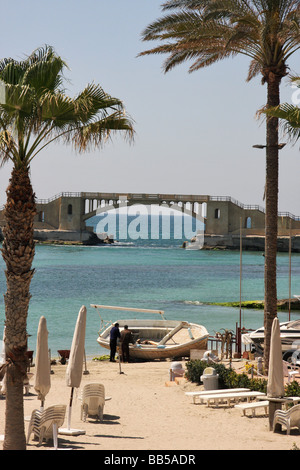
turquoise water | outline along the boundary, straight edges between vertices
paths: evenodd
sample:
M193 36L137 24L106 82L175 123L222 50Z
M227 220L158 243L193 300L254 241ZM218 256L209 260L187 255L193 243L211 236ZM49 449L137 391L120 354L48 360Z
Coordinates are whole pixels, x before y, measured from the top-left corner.
M205 305L204 302L239 301L239 292L240 256L238 251L187 251L180 248L180 244L162 247L146 244L127 247L99 246L95 247L71 246L37 245L34 266L36 270L31 286L31 300L28 318L29 348L36 350L36 334L40 316L46 316L49 335L49 346L52 356L57 356L57 349L69 349L79 309L83 305L87 306L86 353L88 357L99 355L105 352L96 342L100 321L97 311L90 307L91 303L165 310L166 319L181 319L203 324L212 335L223 327L235 330L235 323L239 321L239 309ZM264 258L260 252L243 252L242 300L264 299ZM278 254L278 298L288 298L289 289L288 282L289 262L287 254ZM242 313L242 326L249 328L257 328L263 324L263 312L245 309ZM300 255L292 254L292 294L300 294ZM134 318L134 314L107 310L103 314L107 320L115 321L119 318ZM3 295L6 290L4 270L4 261L0 258L0 291ZM4 324L4 303L1 295L0 310L0 332ZM280 321L288 320L288 313L279 313ZM297 318L300 314L292 313L292 318ZM149 314L140 314L147 319Z

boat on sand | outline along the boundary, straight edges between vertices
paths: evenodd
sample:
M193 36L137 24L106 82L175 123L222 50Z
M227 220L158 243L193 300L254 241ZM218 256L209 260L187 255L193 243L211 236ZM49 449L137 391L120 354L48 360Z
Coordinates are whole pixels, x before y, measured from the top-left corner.
M90 306L99 310L104 309L123 310L148 313L159 313L162 318L158 320L140 319L126 319L118 320L108 326L104 326L100 329L97 341L103 348L110 349L110 331L114 323L119 323L120 332L126 324L131 331L134 339L134 344L129 345L131 359L150 360L183 357L190 357L190 349L197 349L206 350L209 334L204 326L185 321L171 320L164 319L164 312L159 310L142 309L110 306L92 304Z

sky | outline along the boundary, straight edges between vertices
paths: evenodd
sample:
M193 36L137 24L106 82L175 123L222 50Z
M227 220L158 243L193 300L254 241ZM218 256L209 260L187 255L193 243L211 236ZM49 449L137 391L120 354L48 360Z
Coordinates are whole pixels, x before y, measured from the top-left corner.
M266 102L266 86L261 86L260 77L246 83L249 59L245 57L229 59L192 74L188 72L189 63L182 64L166 74L162 70L164 55L137 57L144 50L151 48L155 44L141 41L141 33L148 24L162 15L161 6L163 0L12 0L8 2L0 0L4 15L1 24L0 57L11 57L20 61L38 47L48 44L67 62L69 68L66 72L66 92L73 97L89 83L94 82L101 85L106 92L122 100L127 111L134 121L135 141L131 145L120 136L115 137L102 149L79 155L69 146L53 144L37 156L31 165L31 179L37 199L48 199L61 192L109 192L199 194L217 196L229 196L245 204L264 206L265 162L265 150L253 149L253 144L265 144L265 121L257 119L256 113ZM300 142L295 145L288 144L280 153L279 210L300 216ZM11 167L9 163L0 169L0 205L4 204ZM292 102L295 95L287 79L281 85L281 102ZM288 62L292 73L300 74L300 51Z

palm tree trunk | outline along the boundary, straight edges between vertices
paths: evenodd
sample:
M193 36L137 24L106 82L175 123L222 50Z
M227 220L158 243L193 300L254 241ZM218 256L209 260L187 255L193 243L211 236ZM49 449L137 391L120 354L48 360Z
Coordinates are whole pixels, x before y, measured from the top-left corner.
M279 151L278 146L278 118L267 118L267 124L266 157L266 204L265 227L265 299L264 322L265 333L264 356L265 367L268 372L271 333L272 323L277 314L277 298L276 271L278 220L278 155ZM267 80L268 88L268 93L267 106L271 107L279 105L280 100L279 93L279 89L281 78L270 72Z
M4 450L26 450L26 443L24 425L23 390L23 383L27 371L28 361L26 353L27 349L27 318L30 296L29 288L33 272L31 268L34 255L33 222L36 211L35 200L30 180L28 167L19 169L13 169L7 192L7 201L4 212L5 219L4 236L2 255L6 265L7 292L4 296L6 321L5 326L5 351L8 364L6 371L6 412Z

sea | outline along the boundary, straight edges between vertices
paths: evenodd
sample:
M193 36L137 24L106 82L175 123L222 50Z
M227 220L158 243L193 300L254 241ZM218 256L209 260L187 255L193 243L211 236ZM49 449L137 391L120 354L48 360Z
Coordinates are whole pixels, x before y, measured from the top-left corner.
M114 245L83 246L75 245L37 244L33 265L35 272L31 285L31 298L27 321L28 341L28 349L35 351L38 325L41 316L46 317L48 332L48 344L52 357L58 357L58 350L70 349L77 317L81 306L85 305L87 309L85 352L88 359L109 353L97 344L98 331L104 323L127 318L129 327L131 318L156 318L159 314L140 313L112 310L101 310L101 319L98 310L90 306L93 304L163 310L166 319L185 320L204 325L212 337L217 332L226 329L236 332L236 326L241 320L241 326L250 329L255 329L263 325L263 310L243 309L213 305L222 302L239 302L240 294L243 301L250 300L264 300L264 257L262 252L242 251L242 263L240 263L240 251L220 250L186 250L181 247L185 237L179 238L171 235L169 237L151 239L151 228L148 227L148 237L122 240L120 244ZM291 259L291 276L289 276L289 253L277 253L277 274L278 298L288 298L291 281L291 295L300 294L300 254L293 253ZM0 256L0 293L6 293L5 264ZM5 319L3 294L0 298L0 341ZM280 321L288 321L288 312L280 312L278 316ZM291 311L291 319L300 318L300 312ZM96 230L99 218L92 221ZM120 232L116 231L113 235L116 239Z

